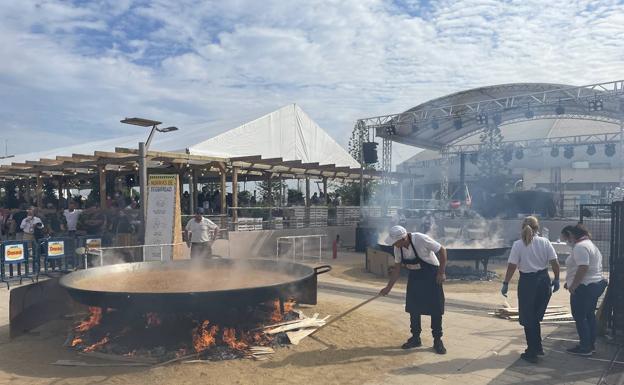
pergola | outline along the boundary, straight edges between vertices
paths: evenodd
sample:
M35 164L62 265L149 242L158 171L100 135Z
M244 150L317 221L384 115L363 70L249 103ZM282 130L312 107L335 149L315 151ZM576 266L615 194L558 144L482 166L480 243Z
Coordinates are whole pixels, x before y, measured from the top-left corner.
M333 164L305 163L297 160L285 161L281 158L264 159L260 156L249 156L226 158L189 154L181 152L148 151L147 156L148 168L151 173L177 174L181 176L180 183L186 178L192 198L191 209L197 205L197 194L195 194L195 185L203 181L219 179L220 183L221 214L226 214L226 184L228 180L232 182L232 200L236 207L238 200L238 177L244 177L246 181L270 180L273 178L306 180L306 203L310 201L310 191L309 184L310 178L322 179L324 191L327 197L327 180L353 181L381 179L382 173L378 170L344 167L337 167ZM0 165L0 182L36 179L35 189L37 206L41 207L44 179L56 180L60 197L67 180L99 177L100 207L105 207L107 194L106 187L106 173L113 172L120 174L136 174L139 166L138 149L116 148L114 152L96 151L92 154L73 154L69 156L57 156L53 159L41 159L6 165ZM233 210L234 221L238 211Z

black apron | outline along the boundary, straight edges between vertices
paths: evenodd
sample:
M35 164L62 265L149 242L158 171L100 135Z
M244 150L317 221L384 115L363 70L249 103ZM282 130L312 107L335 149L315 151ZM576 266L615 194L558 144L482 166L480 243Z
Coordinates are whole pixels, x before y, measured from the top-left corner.
M520 273L518 285L519 322L522 326L529 327L533 327L537 325L542 321L548 305L551 295L551 282L548 274L548 270L545 269L540 271L532 273Z
M420 265L421 269L415 270L409 269L406 299L405 311L412 314L429 315L440 315L444 314L444 310L445 298L442 284L438 284L436 280L437 274L439 267L428 263L420 258L413 244L410 233L408 238L415 255L415 259L405 259L403 255L403 251L400 247L402 265Z

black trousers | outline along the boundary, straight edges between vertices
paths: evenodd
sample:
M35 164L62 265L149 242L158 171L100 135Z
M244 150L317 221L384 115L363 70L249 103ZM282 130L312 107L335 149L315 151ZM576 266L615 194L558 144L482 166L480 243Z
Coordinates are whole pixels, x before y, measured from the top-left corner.
M526 342L527 340L527 347L526 352L529 354L534 355L539 352L543 351L542 343L541 330L539 323L537 326L529 327L524 327Z
M195 243L191 243L191 258L207 258L212 256L212 251L210 242L199 242Z
M541 326L540 323L543 318L551 296L550 279L547 270L544 270L533 273L520 273L520 279L518 285L519 318L520 324L524 327L527 346L527 354L534 355L542 350Z
M421 314L417 313L410 313L410 326L411 332L414 337L420 337L422 329L421 322ZM436 315L431 315L431 322L432 336L435 338L441 338L443 334L442 327L442 317L441 313Z

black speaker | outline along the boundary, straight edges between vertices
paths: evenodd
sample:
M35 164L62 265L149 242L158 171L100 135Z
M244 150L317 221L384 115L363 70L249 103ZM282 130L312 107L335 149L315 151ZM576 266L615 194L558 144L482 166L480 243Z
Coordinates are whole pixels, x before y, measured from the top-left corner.
M374 142L364 142L363 145L363 157L364 163L369 164L378 163L377 148L378 143Z

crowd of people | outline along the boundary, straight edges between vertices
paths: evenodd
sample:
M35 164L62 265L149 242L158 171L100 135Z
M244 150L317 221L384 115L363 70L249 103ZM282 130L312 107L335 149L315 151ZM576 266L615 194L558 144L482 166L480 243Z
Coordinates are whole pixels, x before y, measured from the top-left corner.
M0 208L0 240L36 240L48 237L74 237L84 235L96 235L106 239L115 239L116 244L128 244L132 235L137 233L140 223L138 219L138 212L135 201L122 201L124 206L120 207L120 200L110 199L110 205L103 209L95 205L84 208L86 203L76 199L70 200L66 209L58 210L51 207L45 208L23 205L17 209Z

